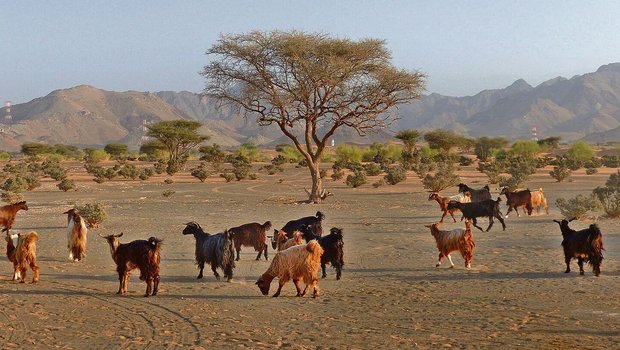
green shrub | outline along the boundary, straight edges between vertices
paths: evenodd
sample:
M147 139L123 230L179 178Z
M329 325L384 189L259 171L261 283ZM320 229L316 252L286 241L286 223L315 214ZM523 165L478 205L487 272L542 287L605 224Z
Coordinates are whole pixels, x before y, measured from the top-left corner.
M587 167L585 173L588 175L592 175L598 173L598 170L597 169L592 167Z
M12 176L5 180L0 188L5 191L10 192L19 193L27 191L29 187L28 181L24 177L18 176Z
M164 183L170 185L168 184L173 184L174 182L175 181L171 178L166 178L165 180L164 178Z
M365 164L363 167L365 171L368 176L376 176L380 175L383 171L380 165L379 165L375 163L367 163L369 164Z
M620 167L620 157L613 155L604 155L601 160L604 166L610 168L616 168Z
M327 169L320 169L319 172L320 178L323 179L327 177Z
M346 182L347 186L351 187L356 188L366 183L367 181L366 173L362 170L356 170L353 175L348 175L346 179Z
M601 186L597 187L593 190L593 194L596 196L600 203L607 216L612 218L616 218L620 217L620 170L616 173L610 175L605 184L605 186Z
M153 170L158 174L163 174L166 170L166 166L167 168L166 162L162 160L160 160L153 164Z
M19 202L24 200L24 197L22 193L18 193L9 191L2 191L1 195L0 196L4 202L11 204Z
M437 172L433 175L428 174L424 177L423 182L423 186L430 191L437 192L441 191L445 189L453 186L459 183L460 179L458 175L454 174L454 167L452 163L441 163L438 167Z
M249 174L248 178L251 180L256 180L258 179L258 175L256 173L253 173Z
M594 157L584 162L584 167L589 168L599 168L603 166L603 162L601 158Z
M563 198L558 198L556 201L556 205L559 209L562 215L567 219L576 218L578 219L585 218L588 212L597 210L599 208L599 204L594 195L584 196L586 195L579 194L575 198L571 198L567 200Z
M195 168L191 169L191 175L196 178L203 182L210 176L210 173L207 168L205 163L201 163L200 165Z
M344 172L342 169L338 168L336 169L334 169L332 174L331 177L334 180L332 181L336 181L342 179L344 176Z
M76 188L74 181L66 178L63 178L56 186L61 190L65 192Z
M0 161L10 161L11 159L11 154L5 151L0 151Z
M162 196L167 197L169 197L176 193L177 192L171 189L168 189L162 192Z
M221 173L220 176L221 177L225 179L227 183L232 181L235 177L235 175L234 174L226 173Z
M462 156L460 156L459 159L459 165L464 166L468 166L473 164L474 162L474 160L468 157Z
M233 167L233 173L237 181L247 178L250 174L251 166L250 160L244 156L238 155L232 159L231 163Z
M341 144L336 149L336 161L343 163L361 163L363 154L361 149L358 147L353 145Z
M140 177L141 172L139 168L132 164L125 164L118 170L117 175L122 177L126 179L130 179L134 180Z
M101 203L97 202L93 203L88 203L82 206L75 206L74 208L79 211L81 215L87 223L89 227L93 228L97 228L101 223L107 219L108 215L105 209Z
M49 159L44 161L42 165L42 170L44 174L48 176L57 181L61 181L67 177L67 169L62 167L58 161L53 161Z
M140 174L139 176L140 180L146 180L152 176L154 175L154 170L150 168L143 168L142 170L141 168Z
M556 180L557 182L561 182L568 178L571 174L571 172L565 164L560 164L562 165L554 166L553 170L549 172L550 176Z
M396 185L398 183L406 180L406 170L401 166L397 166L395 167L391 167L387 170L387 174L383 177L388 184L392 185Z
M385 181L382 177L382 179L380 179L372 184L373 187L376 188L380 187L381 186L385 185Z
M109 159L109 156L104 150L100 149L86 148L85 150L84 148L85 155L85 159L84 159L87 163L96 164L98 163Z

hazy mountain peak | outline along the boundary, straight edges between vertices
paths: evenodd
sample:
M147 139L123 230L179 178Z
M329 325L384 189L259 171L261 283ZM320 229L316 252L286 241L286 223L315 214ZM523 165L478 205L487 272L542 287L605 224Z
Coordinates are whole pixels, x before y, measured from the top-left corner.
M518 79L505 89L507 91L514 92L527 91L532 89L534 88L523 79Z
M609 63L611 64L603 65L597 69L596 73L611 72L620 72L620 63Z

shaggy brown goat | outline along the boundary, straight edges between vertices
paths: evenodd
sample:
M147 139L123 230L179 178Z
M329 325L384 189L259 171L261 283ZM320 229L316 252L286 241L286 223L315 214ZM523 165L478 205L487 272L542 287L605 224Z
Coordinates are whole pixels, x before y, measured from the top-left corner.
M600 275L600 267L602 263L603 257L602 251L604 250L602 233L596 224L589 225L589 228L576 231L569 227L568 223L576 219L574 218L567 220L563 219L562 221L552 220L559 224L563 237L562 246L564 251L566 267L565 273L570 273L570 261L575 258L578 260L578 265L580 269L580 275L584 275L583 263L587 262L593 267L593 271L596 277Z
M29 265L33 273L33 278L32 283L37 283L39 280L39 268L36 259L36 242L38 239L38 234L32 230L30 233L20 233L17 237L17 246L14 245L13 238L8 232L5 238L7 245L7 257L14 265L13 281L14 280L20 279L21 284L25 282L27 268Z
M0 225L4 225L4 229L1 231L7 232L11 229L15 219L16 215L19 210L28 210L28 205L27 207L26 201L22 201L15 203L11 204L0 207Z
M249 246L254 248L258 253L256 260L260 260L261 255L262 253L267 261L268 259L267 246L267 230L271 229L272 225L270 221L268 221L262 224L254 222L231 228L228 230L232 235L236 252L236 261L240 261L240 252L242 246Z
M451 258L450 253L454 251L459 251L464 258L466 268L470 268L473 257L473 252L475 247L475 243L473 237L470 220L465 220L466 229L459 228L448 231L440 230L441 223L435 223L431 225L425 225L425 227L430 228L432 236L434 237L439 254L439 258L436 267L440 266L442 258L447 257L453 269L454 265Z
M295 285L297 292L297 296L301 297L305 294L309 286L313 289L313 297L319 296L317 273L323 249L317 241L313 240L306 244L294 246L285 250L278 252L274 257L269 268L256 282L263 295L269 294L270 285L275 277L279 277L279 287L273 297L277 297L280 295L282 288L288 281L292 279ZM306 285L302 292L299 284L302 279Z
M123 244L118 239L124 234L122 233L115 235L99 236L105 239L109 245L112 257L117 266L120 284L117 294L125 294L127 290L128 281L132 270L138 268L140 271L140 280L146 281L147 285L145 297L157 294L160 278L159 274L160 254L161 244L162 240L152 237L147 240L136 240Z
M531 191L531 204L532 208L536 208L538 214L540 213L540 209L541 205L544 208L547 215L549 214L547 202L542 187L537 190Z
M68 218L67 243L67 247L69 250L69 260L79 261L85 257L85 253L87 241L87 230L85 221L80 215L78 211L74 209L70 209L62 214L67 214Z

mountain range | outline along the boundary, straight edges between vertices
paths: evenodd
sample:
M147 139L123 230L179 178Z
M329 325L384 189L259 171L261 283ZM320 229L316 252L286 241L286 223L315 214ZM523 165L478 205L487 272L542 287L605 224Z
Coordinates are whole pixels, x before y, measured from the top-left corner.
M593 142L620 141L620 62L601 66L596 72L575 76L569 79L558 77L544 82L535 87L520 79L504 89L484 90L473 96L453 97L432 93L410 103L401 105L395 111L400 118L388 127L362 137L352 130L342 128L333 136L336 142L366 143L394 141L394 133L400 129L414 128L422 131L439 128L452 130L471 137L490 136L501 136L511 139L530 139L534 128L538 137L561 136L563 140L584 139ZM0 115L0 148L16 152L24 142L42 142L50 144L67 144L79 146L101 146L115 142L125 143L135 150L143 139L146 123L184 118L202 121L201 133L211 136L209 141L227 147L232 147L248 141L258 145L268 146L287 141L276 126L259 127L250 115L246 117L235 108L228 106L220 108L213 98L186 91L179 92L165 91L155 93L131 91L122 92L108 91L85 85L56 90L45 96L11 107L11 119L6 119L6 108Z

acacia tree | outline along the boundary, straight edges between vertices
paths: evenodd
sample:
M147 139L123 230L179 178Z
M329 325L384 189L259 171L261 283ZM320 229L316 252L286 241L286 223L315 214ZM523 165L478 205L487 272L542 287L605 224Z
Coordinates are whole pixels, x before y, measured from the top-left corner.
M424 85L424 74L395 68L391 63L391 57L384 40L370 39L355 41L296 31L286 32L279 31L265 32L255 31L247 34L235 35L224 35L206 52L215 58L201 73L207 81L204 93L218 98L222 101L232 103L251 116L256 116L257 123L262 126L275 125L291 140L305 159L312 179L312 188L308 195L311 202L320 203L324 192L319 170L321 158L328 141L338 128L345 127L353 128L361 135L365 135L368 131L385 126L395 118L394 114L383 113L392 107L419 97Z
M181 120L163 121L147 125L147 131L146 136L151 137L155 140L148 145L167 151L168 156L167 163L167 170L168 174L173 174L177 172L182 164L186 161L190 151L209 137L198 134L198 129L202 125L199 121Z

